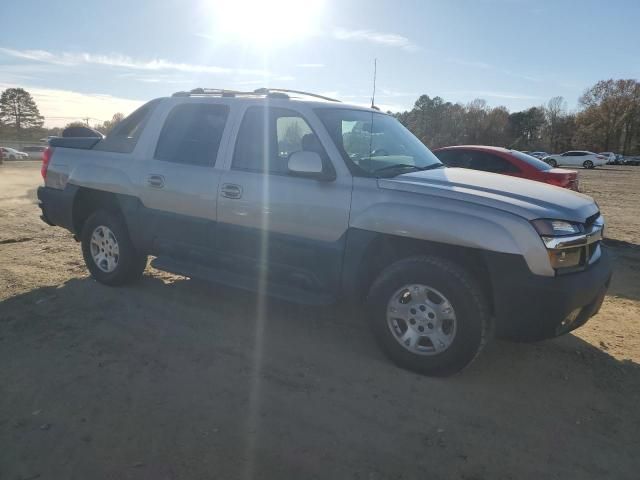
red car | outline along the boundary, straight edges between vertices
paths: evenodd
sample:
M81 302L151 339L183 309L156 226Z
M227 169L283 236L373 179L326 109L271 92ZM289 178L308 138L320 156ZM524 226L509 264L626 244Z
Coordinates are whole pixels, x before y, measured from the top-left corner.
M546 163L536 158L516 150L511 150L499 147L467 145L468 146L459 146L443 147L432 151L446 166L453 167L468 168L518 177L542 182L561 187L578 191L578 180L576 171L551 167Z

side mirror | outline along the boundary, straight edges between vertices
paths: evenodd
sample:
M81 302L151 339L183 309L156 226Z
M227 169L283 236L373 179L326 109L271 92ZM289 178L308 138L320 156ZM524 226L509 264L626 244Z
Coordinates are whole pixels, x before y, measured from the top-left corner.
M336 177L328 175L324 172L324 170L322 159L318 153L310 151L298 151L291 154L288 161L288 170L291 175L303 177L314 178L320 180L331 180Z

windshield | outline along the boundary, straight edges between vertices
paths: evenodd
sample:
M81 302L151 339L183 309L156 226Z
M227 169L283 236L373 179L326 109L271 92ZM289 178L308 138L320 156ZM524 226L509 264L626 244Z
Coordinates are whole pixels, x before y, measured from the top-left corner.
M385 175L396 175L404 170L418 170L441 167L441 161L421 142L394 118L385 114L360 110L323 108L316 111L339 151L343 156L353 174L365 176L379 176L383 171Z
M532 166L541 171L545 171L553 168L547 163L532 156L516 150L512 150L510 153L514 156Z

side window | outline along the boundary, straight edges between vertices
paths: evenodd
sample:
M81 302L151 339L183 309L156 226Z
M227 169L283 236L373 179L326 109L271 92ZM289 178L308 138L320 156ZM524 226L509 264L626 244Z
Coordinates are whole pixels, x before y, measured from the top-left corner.
M296 112L287 109L260 107L250 107L245 114L239 130L232 162L232 168L242 170L274 174L288 174L288 161L291 154L301 150L318 152L326 163L327 157L319 141L304 118Z
M459 150L446 150L448 151L435 152L436 156L448 167L465 168L470 168L471 159L470 155L466 152Z
M131 153L134 149L141 134L152 112L158 104L159 99L149 102L136 110L122 121L110 132L106 138L98 143L94 148L94 150L114 152L117 153Z
M453 152L445 150L443 151L435 151L433 152L436 156L444 165L448 166L452 166L450 164Z
M186 103L174 107L167 118L160 134L155 153L155 159L164 161L202 166L214 166L230 109L224 105L220 105L200 103Z
M312 131L304 119L299 116L278 116L276 119L276 127L278 150L278 155L288 158L291 153L303 150L302 142L305 135L313 135Z
M474 152L471 164L471 168L478 170L495 173L502 173L517 172L518 170L509 162L501 157L483 152Z

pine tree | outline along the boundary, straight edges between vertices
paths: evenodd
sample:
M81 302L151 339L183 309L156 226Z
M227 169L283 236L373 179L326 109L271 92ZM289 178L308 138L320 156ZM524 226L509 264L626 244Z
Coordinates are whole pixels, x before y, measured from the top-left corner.
M28 129L41 128L44 122L44 118L40 114L37 106L33 98L28 92L21 88L9 88L4 91L0 97L0 122L5 125L14 129L17 136L20 137L23 131Z

